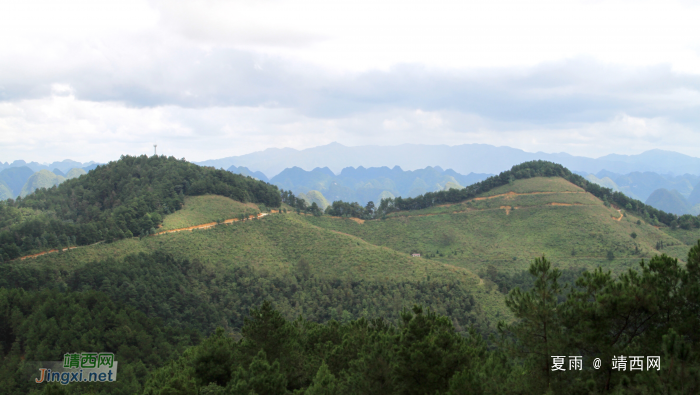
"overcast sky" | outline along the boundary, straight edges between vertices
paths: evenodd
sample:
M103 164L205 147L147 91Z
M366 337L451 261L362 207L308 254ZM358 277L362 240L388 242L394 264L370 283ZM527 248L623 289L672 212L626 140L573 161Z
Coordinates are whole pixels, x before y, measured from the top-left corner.
M529 151L560 152L596 157L611 153L634 154L658 147L700 157L700 1L565 1L437 1L332 1L190 1L94 0L80 1L0 1L0 161L25 160L43 162L66 159L106 162L125 154L152 153L156 141L160 153L195 160L220 158L276 147L308 148L336 141L349 146L412 143L455 145L469 143L505 145Z

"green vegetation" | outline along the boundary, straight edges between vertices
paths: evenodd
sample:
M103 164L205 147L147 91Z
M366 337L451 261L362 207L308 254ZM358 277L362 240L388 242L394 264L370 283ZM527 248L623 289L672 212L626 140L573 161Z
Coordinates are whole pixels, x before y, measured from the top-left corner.
M660 223L668 225L678 218L675 214L671 214L658 210L639 201L595 184L557 164L544 161L533 161L514 166L509 170L460 190L441 191L428 193L414 198L404 198L398 197L394 199L382 200L377 209L378 216L394 211L419 210L443 204L461 202L489 192L495 188L509 184L517 180L538 177L560 177L590 193L607 204L614 204L654 224Z
M417 307L410 311L404 311L399 322L393 325L381 319L365 319L344 323L332 321L324 325L301 319L289 322L267 303L251 312L242 331L243 340L236 342L220 330L196 348L191 349L179 359L152 375L146 386L145 394L194 394L206 387L209 393L244 394L254 393L283 394L304 390L308 393L335 394L390 394L394 393L421 394L448 390L451 377L466 369L482 370L482 356L487 352L485 343L475 332L467 333L467 338L456 334L449 319Z
M369 243L388 247L407 254L415 252L444 263L467 268L476 274L492 263L502 272L516 273L526 269L528 262L544 253L562 267L582 267L592 269L600 265L618 272L632 266L642 257L650 257L657 252L656 243L661 240L665 243L681 246L687 251L688 245L649 225L636 223L638 219L629 214L616 221L621 215L617 210L605 206L603 202L563 179L539 177L517 181L490 191L483 200L475 200L439 207L435 206L424 210L392 212L383 220L366 221L362 224L354 221L327 217L302 217L307 221L321 227L357 236ZM612 250L616 258L612 265L608 260L608 253ZM638 234L634 240L630 236L632 232ZM516 191L524 195L507 194ZM571 255L572 248L577 252Z
M14 197L14 195L12 191L9 187L4 181L0 180L0 200L5 200L10 199Z
M32 193L36 190L42 188L50 188L58 185L65 181L65 177L60 176L53 173L47 170L42 170L35 173L28 179L26 183L23 187L20 194L23 198Z
M259 393L274 394L305 393L362 394L441 394L652 393L694 394L700 391L700 366L697 330L700 310L697 303L700 297L700 242L689 252L687 269L675 260L663 255L640 265L640 271L631 270L616 278L601 270L583 273L576 281L575 289L568 290L560 284L561 273L544 258L537 258L528 270L533 280L530 290L513 289L505 302L519 319L514 324L500 324L501 339L491 338L493 349L473 330L462 336L457 334L448 318L417 306L402 313L398 324L379 319L320 324L302 319L288 321L268 303L252 310L243 327L241 340L236 341L221 330L151 376L144 394L179 394L202 393L235 394ZM635 371L631 356L660 356L659 370L649 368L646 358L642 358L642 369ZM625 356L625 369L614 369L612 361L618 356ZM581 356L581 369L571 369L569 356ZM561 371L554 371L554 356L562 356ZM593 359L599 357L602 361L601 369L590 369Z
M149 372L176 357L188 346L199 342L198 334L162 326L157 319L152 319L132 307L113 302L107 294L93 291L77 292L64 292L49 290L26 292L20 289L0 289L0 386L3 394L37 394L45 390L54 389L62 393L63 389L47 385L37 385L28 379L37 372L32 361L62 361L66 352L86 351L113 352L119 364L118 380L107 387L101 383L75 383L70 386L70 394L121 394L128 395L140 393Z
M228 219L237 219L242 215L246 217L250 215L257 215L260 211L256 205L252 203L242 203L229 198L217 195L206 195L204 196L186 196L182 208L174 213L166 216L163 220L162 227L158 231L177 229Z
M80 177L82 175L87 174L87 173L84 169L80 168L72 168L74 169L70 169L66 175L66 179L71 179Z
M36 229L41 246L51 245L49 229L89 229L109 234L109 224L134 223L141 229L163 223L162 230L187 227L281 207L282 213L200 229L155 235L150 228L138 237L110 237L106 241L31 258L0 263L0 388L11 388L14 393L63 393L68 388L32 387L18 381L31 358L60 359L60 353L126 345L116 351L129 368L117 393L173 394L328 393L492 393L600 393L613 391L694 393L698 391L697 327L700 314L700 251L694 217L676 217L664 228L631 206L619 206L620 198L604 193L600 197L556 174L568 175L567 170L544 162L530 163L482 184L480 193L456 202L396 199L381 207L336 201L323 212L318 205L247 177L196 167L169 157L127 157L51 189L0 205L0 234L19 250L18 237ZM662 372L618 372L610 369L612 355L661 355ZM582 355L586 367L596 355L604 360L604 369L550 373L551 355ZM83 383L70 388L72 394L113 391ZM474 192L466 188L432 196L451 199ZM408 203L426 206L413 210L399 208ZM200 344L199 335L212 336ZM155 346L162 350L149 357Z
M83 247L66 252L49 254L35 258L30 261L7 263L8 267L27 266L50 267L54 270L73 270L85 264L110 258L120 259L132 253L145 252L161 252L171 254L177 258L195 260L218 266L222 270L239 266L241 262L249 263L256 269L279 275L293 273L295 264L303 259L309 264L314 275L319 278L336 279L340 278L370 280L393 279L397 280L446 279L462 278L476 283L475 276L466 270L423 259L415 259L405 254L365 242L357 237L320 228L307 222L304 215L289 214L285 215L271 215L259 220L239 222L207 229L173 233Z
M200 167L171 157L136 157L124 156L119 160L98 167L85 176L63 182L60 186L49 189L39 189L27 197L0 203L0 211L12 212L16 209L30 208L41 211L42 215L6 226L0 232L0 259L7 260L37 252L77 245L87 245L102 241L110 241L154 233L163 216L180 209L186 195L193 196L209 194L216 194L242 202L262 203L269 207L279 207L281 200L279 190L274 186L229 172ZM12 218L22 217L11 213Z
M620 188L611 178L607 177L599 178L592 174L588 174L585 178L589 181L599 185L602 187L608 188L614 191L620 191Z
M326 199L321 192L315 190L311 190L306 193L300 193L296 198L302 199L306 201L307 205L311 206L315 202L317 205L322 211L326 209L330 204Z
M574 192L585 192L582 188L561 177L534 176L526 178L514 179L510 182L501 186L493 188L489 190L479 194L479 197L486 197L498 195L511 192L516 193L535 193L540 192L551 193ZM527 180L527 182L516 182L519 180Z
M464 281L433 273L431 280L409 277L394 279L366 277L362 278L321 276L309 261L302 259L295 263L289 272L277 273L245 265L222 268L196 260L178 259L163 253L126 255L123 259L109 259L92 262L72 270L63 269L49 272L35 267L17 266L7 269L0 286L35 290L50 287L60 287L74 291L100 291L114 300L136 308L151 317L160 319L168 325L185 329L196 329L203 333L212 333L216 326L222 326L231 331L240 331L249 309L268 300L289 320L301 316L317 322L336 321L345 322L358 317L384 317L389 320L398 320L402 308L414 304L422 304L450 316L461 332L473 324L486 329L486 323Z
M651 205L667 212L679 215L679 216L687 213L690 211L690 207L683 196L675 189L670 191L662 188L656 190L650 195L646 201L646 204Z

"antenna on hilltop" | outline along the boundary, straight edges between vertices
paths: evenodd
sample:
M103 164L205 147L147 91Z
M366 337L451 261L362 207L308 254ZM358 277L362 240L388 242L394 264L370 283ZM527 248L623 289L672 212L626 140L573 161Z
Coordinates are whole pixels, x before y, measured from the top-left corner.
M154 146L154 156L157 156L157 144L152 145Z

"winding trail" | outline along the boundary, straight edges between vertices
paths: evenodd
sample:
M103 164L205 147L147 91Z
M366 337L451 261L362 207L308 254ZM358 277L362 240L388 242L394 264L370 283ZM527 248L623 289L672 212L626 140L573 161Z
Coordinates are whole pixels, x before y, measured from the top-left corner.
M19 258L19 260L23 260L27 259L34 258L50 253L59 252L59 250L60 249L51 249L53 250L45 251L40 253L24 256ZM67 251L69 250L79 248L77 247L67 247L69 248L64 248L60 250L61 251Z
M220 224L229 224L241 221L238 219L228 219L220 223L212 222L204 224L181 228L163 231L148 236L151 237L171 233L185 231L191 231L197 229L208 229ZM53 249L51 250L42 252L35 254L23 256L15 259L16 260L22 260L35 258L46 254L59 252L59 249ZM259 219L269 215L268 213L260 213L256 215L251 215L242 221ZM64 251L73 250L73 249L87 247L104 242L105 240L85 246L75 246L61 249L60 251ZM277 211L275 210L270 213L277 213Z
M150 236L155 236L170 233L185 231L191 231L197 229L206 229L214 227L220 224L229 224L241 221L241 220L237 219L228 219L220 223L214 222L207 223L199 225L168 230L158 232ZM256 216L252 215L242 221L249 220L258 219L263 217L269 215L266 213L260 213Z

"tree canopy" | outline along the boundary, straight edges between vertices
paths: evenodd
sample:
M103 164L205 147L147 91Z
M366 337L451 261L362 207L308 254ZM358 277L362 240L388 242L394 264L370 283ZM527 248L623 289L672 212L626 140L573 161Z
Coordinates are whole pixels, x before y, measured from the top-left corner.
M56 187L38 190L24 198L0 203L0 259L7 260L34 252L73 245L86 245L101 241L109 241L152 233L162 221L163 216L180 209L186 195L218 194L243 202L261 203L268 207L279 207L282 201L278 187L254 179L225 171L202 167L172 157L143 155L138 157L122 156L120 160L99 166L80 178L69 180Z

